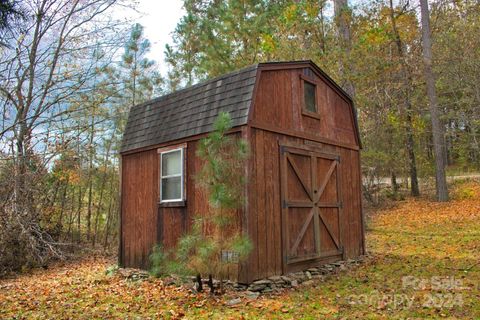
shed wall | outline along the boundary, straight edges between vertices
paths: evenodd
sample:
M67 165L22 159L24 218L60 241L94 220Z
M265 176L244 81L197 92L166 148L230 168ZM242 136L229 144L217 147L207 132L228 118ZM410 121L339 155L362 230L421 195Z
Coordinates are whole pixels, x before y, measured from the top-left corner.
M242 217L242 228L248 232L254 244L254 249L248 261L240 266L239 281L246 282L282 273L284 269L282 239L280 165L279 144L285 144L314 147L321 151L340 155L341 161L339 168L343 202L342 227L342 241L345 257L353 257L363 253L363 231L362 226L359 143L354 122L354 117L350 103L338 90L309 68L277 70L261 70L257 79L256 92L250 114L248 127L242 127L242 133L236 132L237 137L241 134L250 141L252 153L246 172L249 183L246 189L247 197L245 211L239 210L238 215ZM121 263L127 267L148 267L148 256L155 243L161 243L167 249L173 248L182 234L188 231L195 216L208 214L209 207L206 195L195 179L202 164L195 154L200 136L176 141L175 144L186 143L185 175L186 179L186 200L184 205L167 207L159 204L159 157L157 149L122 155L122 202ZM317 84L317 105L319 109L319 119L302 114L301 75L313 78ZM238 270L231 270L230 278L236 278ZM158 147L173 145L166 143Z
M341 159L339 170L343 204L341 241L344 247L345 257L355 257L363 253L361 202L361 192L359 166L359 152L351 149L319 143L278 133L257 129L252 129L251 141L252 155L252 167L249 185L248 218L248 228L250 236L255 245L241 278L246 283L251 281L282 273L282 226L281 215L282 211L280 194L280 158L279 147L280 143L301 146L314 147L321 151L339 155Z
M250 121L251 125L288 133L299 133L307 136L312 139L317 139L334 144L358 149L359 144L355 133L354 116L349 102L331 85L318 75L310 68L296 68L298 69L275 70L262 70L261 73ZM314 79L317 85L316 95L319 119L307 116L302 113L303 96L301 75Z
M122 160L122 231L121 264L127 267L133 267L148 268L149 261L148 257L154 244L161 244L166 250L174 249L180 237L191 229L193 219L197 216L207 216L210 209L206 193L197 180L196 176L201 169L203 163L196 155L197 148L201 135L196 140L192 139L185 141L180 140L171 145L166 145L147 151L123 155ZM175 147L178 146L185 147L185 161L184 165L185 187L185 204L160 204L159 195L159 179L160 157L158 151L165 147ZM235 268L228 271L228 277L236 280L239 271ZM210 227L205 224L203 232L210 233ZM237 210L237 217L243 217L243 210ZM240 137L240 132L236 131L231 136Z
M121 232L121 264L127 267L146 267L151 247L157 242L157 216L156 212L157 208L158 192L158 156L155 150L151 150L128 155L122 156L122 179Z
M261 71L251 116L249 136L252 152L252 158L250 162L247 213L247 229L255 245L249 260L244 265L240 278L244 283L284 272L282 240L282 212L280 174L280 159L279 144L287 144L314 147L323 152L338 154L342 160L339 169L343 204L341 241L344 247L345 257L354 257L363 253L363 227L362 222L359 145L355 132L354 116L349 102L337 91L309 68ZM301 74L317 80L317 105L319 109L319 120L302 114Z
M179 239L189 228L196 212L205 212L206 206L206 198L204 192L195 184L194 177L200 168L200 164L195 154L198 141L190 141L184 145L178 141L178 145L186 146L185 151L185 162L184 167L186 200L184 205L164 206L160 204L159 193L159 179L160 157L157 148L147 151L129 154L122 157L122 243L123 265L127 267L139 267L144 268L148 267L148 257L154 244L160 244L166 249L173 249Z

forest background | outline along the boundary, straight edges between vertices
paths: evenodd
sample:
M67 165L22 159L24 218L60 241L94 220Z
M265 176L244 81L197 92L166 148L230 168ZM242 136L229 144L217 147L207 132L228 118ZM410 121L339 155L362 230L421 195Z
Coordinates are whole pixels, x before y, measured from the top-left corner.
M157 61L147 58L151 45L140 24L115 18L112 12L135 8L135 3L118 0L34 0L2 2L0 30L0 110L2 114L0 128L0 274L48 264L53 259L65 258L89 250L115 251L117 247L119 199L119 148L129 109L149 99L233 70L263 61L312 59L353 97L357 110L362 142L363 193L366 205L379 206L387 200L430 194L437 179L437 198L441 198L439 171L446 169L447 178L475 174L480 168L480 2L473 0L431 0L425 13L426 1L392 1L302 0L294 1L246 0L242 1L184 0L184 14L172 35L172 44L165 47L167 74L162 76Z

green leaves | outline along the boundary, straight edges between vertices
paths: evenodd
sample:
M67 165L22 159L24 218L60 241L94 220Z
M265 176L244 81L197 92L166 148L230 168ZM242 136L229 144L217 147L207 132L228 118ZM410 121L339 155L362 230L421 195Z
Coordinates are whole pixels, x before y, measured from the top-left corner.
M232 122L230 114L226 112L220 112L217 118L214 123L213 128L214 126L214 131L212 135L216 137L216 141L217 140L222 137L218 136L220 135L225 135L225 134L228 130L232 128Z
M190 84L194 81L220 75L244 66L268 59L277 51L277 36L275 28L276 20L280 19L281 13L286 5L286 1L265 1L261 0L247 1L202 1L188 0L184 2L186 14L178 24L173 36L174 45L167 48L167 60L171 67L170 80L176 87L179 83Z
M149 257L151 265L150 272L151 276L159 277L168 274L167 262L167 258L161 245L158 245L154 246L151 253Z
M209 209L198 213L193 223L192 230L180 239L175 251L168 253L168 259L156 249L151 256L152 270L155 274L160 274L166 270L191 274L210 274L220 278L224 277L227 267L233 263L237 263L247 257L252 248L252 244L246 235L239 232L238 228L240 224L238 212L243 206L243 196L245 181L244 177L245 162L249 154L247 141L227 133L232 127L231 115L222 111L217 118L213 125L214 131L198 142L197 156L202 162L202 167L196 176L196 182L207 192L204 201L208 201ZM240 258L236 261L222 258L227 252Z
M248 237L239 234L232 238L230 244L231 249L239 255L239 259L242 260L246 259L254 247L252 242Z
M242 139L234 139L226 133L232 128L232 121L229 113L221 112L213 125L214 129L208 136L200 141L197 156L206 162L197 176L197 181L208 190L210 205L215 208L223 208L234 209L240 206L243 199L241 186L244 184L242 170L245 161L249 154L248 145L246 141Z
M121 103L125 104L129 107L146 101L163 92L162 86L164 81L159 73L157 64L154 60L150 60L146 56L149 52L151 48L150 41L144 37L144 27L137 23L131 26L130 36L125 44L125 48L120 65L115 71L115 76L124 88L118 88L122 93L119 99Z

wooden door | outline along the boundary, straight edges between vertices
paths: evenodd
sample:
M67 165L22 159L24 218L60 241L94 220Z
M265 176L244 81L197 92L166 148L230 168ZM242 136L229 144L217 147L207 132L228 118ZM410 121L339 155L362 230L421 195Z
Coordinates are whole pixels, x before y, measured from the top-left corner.
M282 226L284 273L300 269L330 258L341 257L343 253L343 247L341 241L341 216L342 202L339 181L339 156L320 152L308 147L302 148L280 145L281 163L282 220Z

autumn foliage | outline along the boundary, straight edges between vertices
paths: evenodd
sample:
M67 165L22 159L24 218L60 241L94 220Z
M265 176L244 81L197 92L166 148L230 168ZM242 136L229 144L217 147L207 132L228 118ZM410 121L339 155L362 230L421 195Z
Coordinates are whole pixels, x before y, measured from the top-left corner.
M398 203L392 208L372 213L368 225L367 242L370 255L364 263L350 270L329 276L308 287L302 287L252 299L241 292L229 291L223 296L212 296L208 293L193 293L189 285L179 286L170 283L169 279L149 278L137 281L128 280L119 273L108 276L105 272L115 260L101 257L55 266L48 270L40 270L11 279L0 280L0 318L51 318L62 319L77 318L81 319L100 318L110 319L123 318L150 318L251 319L264 318L268 319L367 318L383 319L402 318L438 318L471 319L480 314L480 267L478 257L480 250L480 183L457 184L453 190L454 199L449 203L436 203L426 200L407 200ZM461 286L450 288L434 288L429 282L432 276L444 279L456 279ZM424 286L405 286L402 282L405 276L426 281ZM413 301L411 305L394 305L392 300L395 295L404 295ZM439 300L434 305L427 297L446 298L456 296L461 298L461 305L449 303L448 299ZM238 298L240 303L229 305L230 300Z

